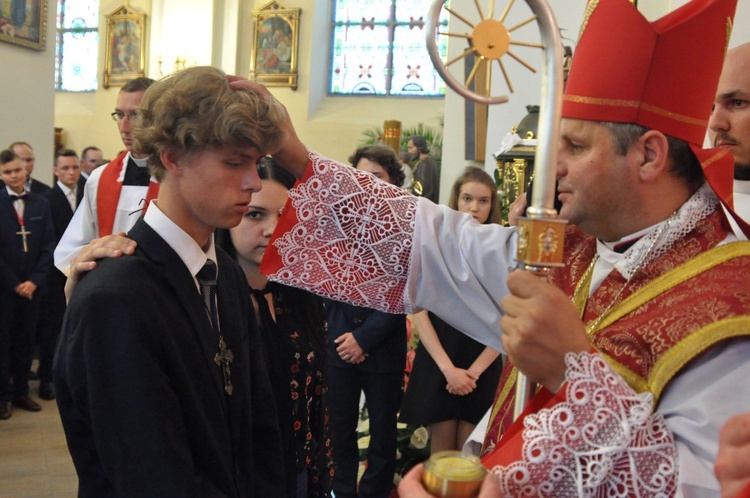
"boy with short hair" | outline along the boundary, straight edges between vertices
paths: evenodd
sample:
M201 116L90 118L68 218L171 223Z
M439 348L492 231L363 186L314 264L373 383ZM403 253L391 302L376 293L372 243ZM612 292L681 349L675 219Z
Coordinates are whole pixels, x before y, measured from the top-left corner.
M5 184L0 190L0 311L0 403L0 420L11 418L13 405L29 411L41 411L41 406L29 397L28 381L33 355L33 336L36 326L42 289L46 286L46 275L52 264L52 253L54 249L54 238L50 209L47 200L38 195L25 191L26 172L18 155L11 150L3 150L0 154L0 176Z
M232 90L222 72L197 66L155 83L147 90L135 121L133 136L137 149L148 155L151 172L161 183L158 197L128 234L138 244L133 256L105 260L79 283L68 305L55 361L55 379L58 403L68 444L79 478L79 497L104 495L270 497L283 496L285 488L278 420L245 278L239 266L213 242L213 229L234 227L241 221L253 192L261 188L256 161L280 142L283 107L249 92Z

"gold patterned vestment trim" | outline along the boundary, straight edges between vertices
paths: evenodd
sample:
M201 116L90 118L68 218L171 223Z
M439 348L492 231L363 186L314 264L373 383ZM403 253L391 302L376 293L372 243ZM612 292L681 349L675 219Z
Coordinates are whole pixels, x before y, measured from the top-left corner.
M599 256L596 254L589 265L583 276L577 284L573 294L573 303L579 313L579 317L583 320L590 292L591 283L594 268Z
M649 391L649 386L647 381L640 375L607 354L599 351L608 363L627 383L634 390L639 393Z
M750 335L750 316L737 316L718 321L696 330L667 350L657 361L646 379L607 354L596 348L614 370L637 392L652 392L657 403L668 382L693 358L721 340ZM666 291L716 266L735 258L750 255L750 242L735 242L713 248L699 255L658 278L611 309L605 317L596 324L596 329L587 333L592 336ZM593 267L598 255L595 255L591 264L577 285L574 294L574 303L581 314L584 312L588 298ZM514 366L493 407L490 420L495 420L500 410L516 383L518 371Z
M750 316L739 316L725 319L710 324L695 331L674 345L658 358L649 375L649 379L645 379L621 363L602 352L607 361L636 392L650 391L657 402L664 388L672 378L685 364L712 345L724 339L750 334ZM587 331L591 337L606 328L652 299L705 271L735 258L750 255L750 242L734 242L710 249L656 279L650 284L627 298L609 312L597 325L595 330Z
M657 401L665 387L675 374L700 353L722 340L750 335L750 316L734 316L712 323L692 333L676 344L658 359L651 371L648 382L649 388Z
M501 407L504 403L508 396L510 392L514 387L517 381L518 371L517 367L513 366L511 371L506 382L495 403L492 410L490 420L495 420L498 414Z
M726 244L710 249L659 277L642 289L636 292L611 309L609 313L599 321L595 330L588 331L589 335L593 335L668 290L718 265L738 257L750 255L750 242L743 241Z

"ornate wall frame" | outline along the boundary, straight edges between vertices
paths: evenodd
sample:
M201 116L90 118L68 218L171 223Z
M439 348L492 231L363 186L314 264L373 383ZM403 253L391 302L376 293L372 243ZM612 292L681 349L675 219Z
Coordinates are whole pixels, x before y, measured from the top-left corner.
M298 77L297 68L300 8L290 8L277 0L273 0L260 8L253 11L254 23L254 31L249 78L269 86L286 86L296 90Z
M47 29L47 0L25 0L25 2L7 2L10 10L6 11L0 5L0 41L9 43L40 51L44 51L46 47Z
M145 38L146 14L135 11L126 4L105 16L107 23L105 57L105 66L102 83L103 89L112 86L121 86L133 78L145 76L145 63L146 47Z

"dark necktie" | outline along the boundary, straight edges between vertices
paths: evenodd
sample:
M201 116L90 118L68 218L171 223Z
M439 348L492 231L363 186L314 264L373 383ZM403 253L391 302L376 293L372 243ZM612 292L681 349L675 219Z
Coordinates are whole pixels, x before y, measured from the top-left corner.
M215 262L207 260L201 270L197 273L196 277L200 286L200 291L209 320L215 332L219 333L218 320L218 315L216 303L217 270Z
M14 202L18 200L26 200L26 195L20 195L22 196L14 195L9 195L11 202Z
M224 390L227 395L232 395L233 391L233 386L231 380L231 375L230 366L234 358L232 350L228 348L222 335L219 328L218 315L216 303L217 273L217 268L215 263L208 259L201 270L197 273L196 277L199 283L205 309L214 332L218 338L218 351L213 358L214 363L221 369L224 381Z
M251 289L251 292L257 302L259 313L259 320L261 328L265 330L272 330L275 325L275 322L272 315L265 295L272 292L273 288L270 283L262 290Z

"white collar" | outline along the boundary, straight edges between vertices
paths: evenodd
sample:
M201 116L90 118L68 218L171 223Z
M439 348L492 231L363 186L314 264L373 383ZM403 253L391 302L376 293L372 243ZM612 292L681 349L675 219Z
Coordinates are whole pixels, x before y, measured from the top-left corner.
M7 185L5 185L6 190L9 196L16 196L23 197L28 194L28 192L25 188L23 193L19 194L15 192Z
M668 251L676 242L693 230L698 223L717 208L719 201L712 189L706 182L670 217L642 231L623 237L621 241L632 240L637 237L641 237L635 244L622 254L617 253L612 249L619 241L612 243L605 243L597 240L597 250L598 258L592 276L590 292L594 292L614 268L622 275L629 280L637 271Z
M208 259L217 263L216 252L213 235L211 236L207 250L204 252L195 240L164 214L157 206L157 200L150 203L143 220L160 236L164 239L167 243L177 254L195 279L196 274L200 271Z
M147 157L141 158L136 158L131 155L133 154L128 153L128 156L138 167L143 168L147 167ZM124 163L127 164L127 161Z
M58 179L57 184L66 196L67 197L68 196L70 192L76 192L76 189L71 189L59 180Z

